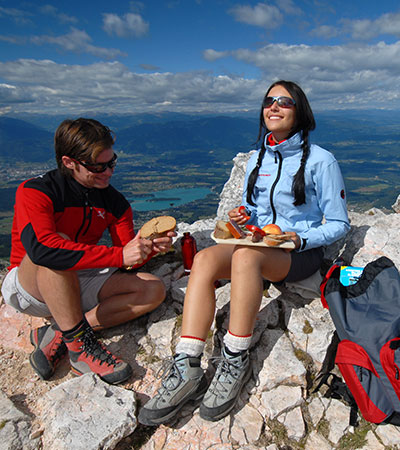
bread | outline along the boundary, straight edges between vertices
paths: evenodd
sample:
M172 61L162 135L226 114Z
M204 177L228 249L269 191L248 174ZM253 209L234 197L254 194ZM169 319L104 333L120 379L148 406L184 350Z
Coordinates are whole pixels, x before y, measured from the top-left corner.
M244 238L246 235L243 230L239 227L235 221L231 219L230 221L226 223L226 225L229 231L230 231L234 238L239 239Z
M229 230L227 226L227 222L226 222L222 220L218 220L215 227L214 232L214 237L218 239L226 239L233 238L232 234Z
M176 227L176 221L174 217L170 216L160 216L152 219L145 223L140 230L142 238L151 240L156 238L165 236L170 231L174 231Z

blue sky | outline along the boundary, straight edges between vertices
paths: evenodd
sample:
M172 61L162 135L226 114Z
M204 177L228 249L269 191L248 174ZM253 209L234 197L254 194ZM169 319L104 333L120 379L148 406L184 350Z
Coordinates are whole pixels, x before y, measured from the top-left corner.
M297 81L306 91L314 110L348 109L400 109L400 5L398 0L371 1L361 0L297 0L249 1L201 0L92 1L72 0L67 2L0 0L0 114L37 113L80 114L95 112L125 113L175 111L180 112L213 112L218 113L257 110L270 83L281 78Z

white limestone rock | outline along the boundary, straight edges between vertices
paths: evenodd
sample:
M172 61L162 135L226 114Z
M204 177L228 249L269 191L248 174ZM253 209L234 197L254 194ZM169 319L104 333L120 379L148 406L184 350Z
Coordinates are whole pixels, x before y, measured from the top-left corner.
M113 449L124 437L129 435L136 429L137 421L135 416L136 404L134 392L105 383L97 376L93 374L87 374L81 377L70 380L57 386L47 393L41 401L41 423L44 428L43 443L45 450L68 450L72 448L86 450Z

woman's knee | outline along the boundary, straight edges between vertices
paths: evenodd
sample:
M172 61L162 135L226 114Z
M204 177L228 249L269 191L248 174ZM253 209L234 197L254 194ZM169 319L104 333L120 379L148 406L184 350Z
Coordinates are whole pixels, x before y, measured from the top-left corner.
M258 252L254 248L247 246L240 246L235 249L232 256L232 268L234 269L245 270L250 268L253 270L260 269L261 263L261 258Z
M195 255L191 271L191 275L200 276L205 278L212 277L223 272L227 272L228 275L230 271L230 260L231 254L227 257L225 257L224 252L217 248L219 246L213 246L204 249L200 251Z

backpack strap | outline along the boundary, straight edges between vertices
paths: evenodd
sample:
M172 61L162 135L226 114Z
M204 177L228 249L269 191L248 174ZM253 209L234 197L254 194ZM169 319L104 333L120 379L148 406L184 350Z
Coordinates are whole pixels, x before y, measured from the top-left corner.
M321 301L323 305L326 309L329 309L329 307L325 297L325 288L328 281L332 276L336 269L337 269L341 266L337 264L333 264L329 269L323 279L320 285L321 295Z
M320 371L314 381L320 380L318 384L312 393L317 393L324 384L329 388L324 396L328 398L343 399L350 407L349 425L358 427L358 406L346 383L339 377L332 372L335 365L335 361L338 345L340 340L336 331L335 330L329 345Z

